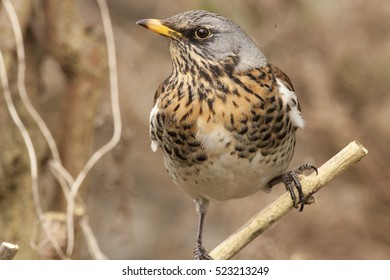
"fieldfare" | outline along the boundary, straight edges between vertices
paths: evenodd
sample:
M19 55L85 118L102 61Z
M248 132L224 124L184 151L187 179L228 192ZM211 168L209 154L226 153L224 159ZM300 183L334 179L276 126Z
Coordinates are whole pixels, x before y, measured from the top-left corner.
M150 19L141 20L136 23L168 38L169 48L173 66L172 73L158 88L154 97L154 105L150 115L150 131L152 151L162 148L167 170L175 183L194 199L199 216L199 223L196 246L194 250L195 259L210 259L202 244L203 224L209 201L221 201L248 196L260 190L270 190L275 183L283 182L291 195L294 207L302 209L305 201L297 175L308 169L318 170L313 166L306 164L295 170L286 172L294 153L296 129L304 127L304 121L296 95L290 80L280 69L268 62L265 56L241 28L230 20L220 15L206 11L195 10L182 13L164 20ZM294 186L297 190L299 197L295 197Z

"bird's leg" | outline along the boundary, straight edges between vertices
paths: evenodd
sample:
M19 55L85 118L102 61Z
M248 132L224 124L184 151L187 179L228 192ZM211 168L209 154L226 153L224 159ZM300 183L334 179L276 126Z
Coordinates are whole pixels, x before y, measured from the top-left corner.
M197 211L199 215L199 220L197 238L196 245L193 252L194 252L194 259L197 260L212 260L212 259L202 245L202 238L204 222L208 204L208 200L200 199L195 201L197 207Z
M308 204L304 197L303 191L302 190L302 186L297 176L307 170L314 170L318 175L318 171L315 166L306 163L299 167L293 170L285 172L285 173L276 177L269 182L267 187L270 189L275 185L281 182L283 182L286 188L289 192L292 200L294 208L298 208L299 205L299 211L303 210L305 204ZM294 191L294 185L297 190L299 198L298 202Z

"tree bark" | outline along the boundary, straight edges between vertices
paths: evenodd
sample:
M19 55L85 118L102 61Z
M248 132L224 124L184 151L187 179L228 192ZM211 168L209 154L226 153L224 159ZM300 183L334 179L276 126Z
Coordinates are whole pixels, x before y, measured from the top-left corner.
M45 0L44 5L47 33L47 41L49 52L60 64L67 77L67 87L62 116L62 120L59 144L61 157L63 165L73 177L77 176L89 158L93 147L94 131L94 120L99 102L107 83L107 56L104 39L101 30L88 30L81 21L75 1ZM66 211L66 199L61 194L57 201L57 211ZM88 180L79 191L83 198L87 194ZM78 234L76 234L76 245L79 238ZM76 250L74 255L78 255ZM76 233L79 232L76 227Z

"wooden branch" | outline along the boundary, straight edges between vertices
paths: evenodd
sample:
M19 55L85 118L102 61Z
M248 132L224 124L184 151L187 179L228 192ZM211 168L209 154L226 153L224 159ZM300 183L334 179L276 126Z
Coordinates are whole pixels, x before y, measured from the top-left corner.
M2 242L0 245L0 260L12 260L15 256L17 253L19 248L18 245L13 244L6 242Z
M87 33L86 28L81 20L77 7L77 1L47 0L43 2L45 15L47 39L47 46L51 55L58 61L68 78L67 89L63 106L62 127L59 145L60 153L63 165L73 177L76 177L90 156L93 144L95 126L94 122L100 99L107 85L107 55L104 38L101 31L96 25ZM82 190L86 192L86 187Z
M59 148L63 166L78 183L78 187L73 189L70 199L74 198L76 194L82 195L87 193L88 184L85 184L85 176L77 176L89 160L93 146L95 129L95 118L102 95L107 85L107 52L102 31L97 25L87 28L82 20L77 7L77 1L45 0L43 4L45 16L47 39L47 44L50 54L58 61L67 77L67 90L63 104L62 128L60 134ZM61 197L56 205L58 209L66 208L68 213L67 229L68 233L67 255L72 255L73 249L80 246L73 246L81 240L79 235L74 236L73 210L74 202ZM78 189L84 181L83 188ZM73 256L77 255L76 251Z
M287 192L254 216L251 220L215 248L210 254L211 258L218 260L231 258L240 251L253 240L272 225L293 209L292 201L289 193ZM312 199L312 195L318 191L334 178L359 161L368 153L367 149L357 142L352 142L318 169L318 176L314 173L308 176L302 176L300 180L302 185L303 192L306 199Z

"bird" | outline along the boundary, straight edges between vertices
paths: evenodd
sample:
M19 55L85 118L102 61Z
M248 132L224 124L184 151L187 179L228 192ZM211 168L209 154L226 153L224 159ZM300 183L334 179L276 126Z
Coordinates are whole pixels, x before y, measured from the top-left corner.
M159 86L155 92L153 105L150 115L150 129L151 147L153 151L162 150L166 168L173 181L193 199L199 216L195 247L193 251L195 259L212 259L203 246L202 237L206 212L210 201L222 201L248 196L260 190L270 191L274 185L283 182L292 199L293 206L301 211L306 203L298 176L308 169L318 172L314 166L306 163L295 169L287 171L288 167L293 156L296 139L295 134L297 129L303 128L305 123L295 91L289 78L281 69L269 63L265 55L250 38L241 27L226 17L212 12L201 10L193 10L180 13L166 19L142 19L135 23L167 38L172 64L172 72ZM299 193L297 198L294 189Z

